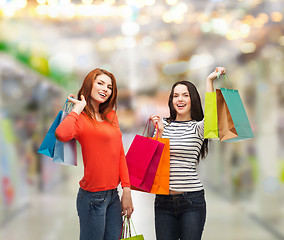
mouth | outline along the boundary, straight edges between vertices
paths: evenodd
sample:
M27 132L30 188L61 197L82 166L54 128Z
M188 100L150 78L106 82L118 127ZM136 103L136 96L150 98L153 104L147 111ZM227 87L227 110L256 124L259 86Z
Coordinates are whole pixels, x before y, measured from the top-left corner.
M187 105L183 103L178 103L180 104L177 104L178 109L182 109Z
M106 98L107 96L107 95L103 93L99 93L99 94L102 98Z

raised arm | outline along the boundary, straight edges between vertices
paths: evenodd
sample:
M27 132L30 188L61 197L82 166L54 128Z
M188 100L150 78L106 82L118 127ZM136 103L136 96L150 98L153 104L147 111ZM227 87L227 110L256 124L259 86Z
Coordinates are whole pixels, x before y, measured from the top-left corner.
M82 112L86 105L86 101L83 95L81 95L81 100L78 100L74 98L76 96L72 95L69 95L68 98L68 100L74 104L73 110L71 110L75 112L79 115Z
M226 69L223 67L217 67L215 70L215 71L208 75L207 79L206 80L206 91L209 92L214 92L214 89L213 82L217 77L226 73Z
M59 140L65 142L71 140L72 138L76 138L76 137L78 133L78 128L76 128L76 123L78 119L80 114L83 110L86 104L85 98L82 94L81 98L81 102L80 100L76 100L74 95L68 95L68 100L74 104L73 110L71 112L61 123L57 128L55 133L55 137Z

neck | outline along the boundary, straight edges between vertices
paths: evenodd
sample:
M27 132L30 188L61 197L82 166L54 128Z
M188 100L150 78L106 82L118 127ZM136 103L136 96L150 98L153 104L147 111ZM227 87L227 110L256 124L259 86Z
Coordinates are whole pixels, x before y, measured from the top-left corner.
M95 101L92 101L92 105L93 107L95 112L94 111L94 115L96 113L99 113L99 103Z
M179 121L187 121L192 120L191 115L192 114L182 115L177 114L176 119L174 120Z

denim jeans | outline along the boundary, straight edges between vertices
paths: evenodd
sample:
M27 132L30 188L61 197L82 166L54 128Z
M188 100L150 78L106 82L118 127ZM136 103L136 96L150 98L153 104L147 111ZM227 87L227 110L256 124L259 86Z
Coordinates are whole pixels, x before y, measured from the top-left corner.
M120 232L122 227L122 218L121 214L122 210L120 201L117 189L115 189L97 192L92 192L86 191L79 187L79 191L77 197L77 209L79 218L80 226L80 240L115 240L119 239Z
M155 204L155 217L156 239L159 240L200 240L202 235L206 217L206 204L204 194L204 190L193 192L186 192L181 194L171 195L156 195Z

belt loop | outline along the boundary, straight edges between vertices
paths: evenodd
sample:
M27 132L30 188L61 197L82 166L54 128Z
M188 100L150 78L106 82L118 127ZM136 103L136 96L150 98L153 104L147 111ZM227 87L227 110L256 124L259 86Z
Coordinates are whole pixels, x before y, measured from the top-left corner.
M164 203L165 202L164 195L157 195L159 202Z
M187 200L188 196L190 199L188 192L183 192L182 195L183 195L183 199L186 200Z

